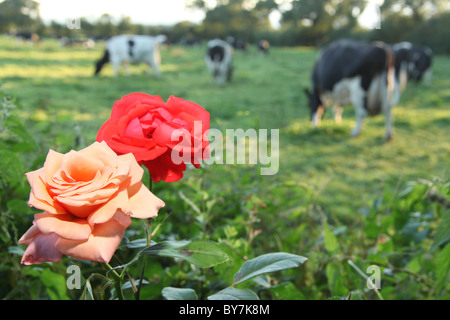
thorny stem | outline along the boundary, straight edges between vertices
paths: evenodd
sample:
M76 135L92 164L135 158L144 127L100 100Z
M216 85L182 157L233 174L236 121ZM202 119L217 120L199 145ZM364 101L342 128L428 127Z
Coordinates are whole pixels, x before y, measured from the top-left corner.
M145 225L146 243L147 247L150 246L152 235L152 218L149 218L145 220ZM146 257L144 257L140 277L136 294L136 300L140 300L140 291L142 284L145 270L146 266ZM151 193L153 190L153 185L151 175L149 177L149 189Z
M108 270L108 272L111 272L113 279L114 284L117 294L119 300L124 300L124 298L122 290L122 278L108 263L104 263Z

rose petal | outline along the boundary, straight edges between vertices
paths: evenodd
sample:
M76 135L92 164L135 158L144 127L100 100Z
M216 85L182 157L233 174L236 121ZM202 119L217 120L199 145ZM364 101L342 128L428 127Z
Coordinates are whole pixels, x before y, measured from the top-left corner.
M65 255L78 259L102 262L107 263L109 262L124 236L125 230L124 226L114 220L112 220L105 223L96 225L91 235L87 241L76 241L59 238L56 244L56 248Z
M209 128L210 118L210 114L204 108L197 104L193 102L176 97L172 95L169 98L166 105L168 110L173 114L174 118L179 118L190 122L190 127L193 128L193 121L199 121L202 125L203 132Z
M131 225L132 221L130 216L122 213L123 212L117 211L115 215L114 215L112 219L122 225L125 229L129 227Z
M119 100L114 103L111 114L111 118L118 119L129 114L131 109L135 109L138 104L142 105L146 105L154 107L165 107L165 103L160 96L153 96L143 93L136 92L124 96Z
M101 206L90 214L88 218L88 221L91 226L95 224L105 223L110 220L118 210L123 213L129 215L131 212L131 208L129 204L129 201L127 189L123 189L102 206Z
M27 265L36 264L40 264L46 262L57 262L61 259L62 253L54 246L59 239L57 235L53 233L49 234L44 234L40 233L34 237L33 241L29 244L22 258L21 263Z
M40 176L44 174L44 170L42 169L26 173L26 176L31 187L30 197L29 198L28 205L47 212L55 214L62 213L66 213L66 211L49 193L46 184L44 183L44 179Z
M86 219L78 219L69 214L65 215L56 215L45 213L41 214L35 214L35 224L41 232L45 234L54 233L63 238L71 240L87 240L92 232L92 228L88 223Z
M184 147L191 148L191 136L190 132L186 129L182 128L178 125L171 123L163 123L155 130L153 134L153 138L159 145L164 146L168 146L169 148L173 148L178 145L182 143Z
M63 156L63 160L61 166L61 170L63 171L72 178L77 181L91 181L101 169L104 165L103 162L91 156L82 153L82 152L71 151Z
M46 157L43 168L44 174L44 176L49 177L50 177L59 169L60 169L62 161L64 155L60 153L54 151L50 149Z
M35 225L33 224L25 233L19 240L18 243L20 245L29 245L38 234L40 234L40 232L39 228Z
M183 177L183 173L186 169L186 164L182 162L183 163L178 164L174 164L171 158L171 152L170 150L164 154L156 159L149 161L144 161L143 163L147 168L153 181L156 182L163 180L168 183L178 181Z
M99 194L95 193L93 197L92 201L83 199L75 199L75 197L69 197L67 198L58 196L57 199L64 207L66 211L80 218L86 218L102 204L107 201L107 199L100 197L96 203L95 196Z
M144 136L142 128L140 122L138 118L133 118L128 124L125 130L124 135L125 136L135 137L144 138Z
M129 193L131 210L131 216L134 218L140 218L144 219L154 217L158 215L158 210L165 206L165 203L146 188L144 184L140 183L135 185L129 189Z
M116 153L110 148L106 142L102 141L103 142L95 142L89 146L79 151L81 153L95 158L103 162L104 165L109 167L113 167L113 168L117 166L117 162Z
M120 155L118 158L122 161L128 162L129 164L129 175L131 178L130 185L134 185L136 183L141 182L142 178L144 174L144 170L137 162L133 154L129 153L124 155Z

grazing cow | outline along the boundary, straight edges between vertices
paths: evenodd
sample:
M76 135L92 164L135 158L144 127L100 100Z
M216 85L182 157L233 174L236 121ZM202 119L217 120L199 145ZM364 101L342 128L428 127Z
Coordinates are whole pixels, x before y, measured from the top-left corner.
M121 65L123 65L126 74L128 75L128 63L134 64L141 63L146 63L148 66L148 74L153 70L157 78L161 77L159 68L160 64L160 55L159 44L166 39L162 36L152 37L154 36L138 35L119 35L111 38L107 41L104 55L96 64L95 75L98 75L105 63L110 62L113 66L114 76L117 76Z
M420 82L423 76L426 84L431 84L432 64L433 52L429 47L425 47L414 45L411 49L411 55L408 72L410 79L416 82Z
M32 44L37 44L40 42L40 38L38 34L37 33L27 32L20 32L15 35L16 39L16 42L26 42Z
M230 44L225 41L218 39L212 39L207 44L207 50L205 58L206 65L211 73L212 78L220 85L222 85L226 82L231 81L232 71L233 71L232 64L232 56L233 50Z
M186 37L182 37L179 41L180 44L187 47L197 47L201 45L201 41L200 40L196 38Z
M258 43L258 51L262 54L267 54L270 46L269 42L266 40L260 40Z
M383 111L386 121L386 129L385 140L392 139L392 125L391 120L392 94L394 87L394 56L391 50L382 43L370 44L345 39L333 42L322 51L314 67L312 75L313 91L304 90L308 97L313 125L318 126L325 107L329 101L334 102L335 118L338 123L341 119L342 105L354 105L356 117L356 124L351 133L354 137L359 135L364 117L368 115L375 115Z
M425 80L425 83L430 84L431 78L432 51L431 48L412 45L410 42L401 42L391 46L395 56L395 68L396 82L397 84L394 96L395 96L395 103L398 103L400 95L404 90L408 81L415 81L416 83L421 81L423 76Z
M394 95L394 103L396 104L399 102L401 93L405 90L408 80L408 72L410 56L412 45L408 42L403 42L393 45L392 49L395 56L395 79L396 83Z
M236 39L235 37L229 36L228 38L227 36L227 41L234 49L244 51L242 52L247 52L247 42L241 39Z
M95 42L92 38L86 39L80 39L65 37L65 36L60 38L59 42L60 46L64 47L83 46L84 48L91 49L95 47Z

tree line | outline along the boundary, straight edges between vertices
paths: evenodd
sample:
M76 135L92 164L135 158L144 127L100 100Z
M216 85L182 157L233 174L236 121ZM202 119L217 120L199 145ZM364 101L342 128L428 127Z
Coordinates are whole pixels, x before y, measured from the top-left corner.
M391 43L406 41L429 46L437 53L450 53L449 31L450 9L445 0L382 0L374 1L381 19L377 28L370 29L364 28L359 24L358 20L368 5L368 0L203 0L185 0L186 6L204 11L205 17L200 24L183 21L170 26L146 25L134 22L127 16L115 18L106 13L94 21L82 18L78 21L81 29L71 29L64 23L54 21L44 24L39 14L39 2L32 0L4 0L0 5L0 32L23 31L36 32L41 36L66 37L92 37L98 39L104 39L114 35L124 33L147 34L166 34L173 43L183 40L206 40L215 37L225 38L231 36L254 44L263 38L275 46L320 46L338 38L347 37L370 41L379 40ZM272 12L278 12L280 19L278 29L272 26L269 17Z

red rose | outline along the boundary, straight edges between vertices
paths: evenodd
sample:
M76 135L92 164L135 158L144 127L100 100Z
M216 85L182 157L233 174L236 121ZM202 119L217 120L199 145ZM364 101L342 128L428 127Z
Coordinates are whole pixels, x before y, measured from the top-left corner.
M161 180L168 182L173 182L182 178L186 166L187 158L197 169L200 165L200 160L208 158L208 151L209 143L206 137L206 133L209 129L209 113L199 105L171 95L166 103L158 96L152 96L142 93L133 93L123 97L114 104L110 117L101 127L97 135L97 141L104 141L118 154L133 153L139 164L147 167L153 181L157 182ZM173 151L181 156L177 158L172 157Z

